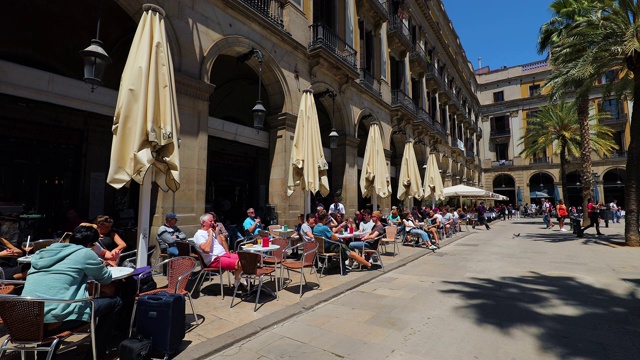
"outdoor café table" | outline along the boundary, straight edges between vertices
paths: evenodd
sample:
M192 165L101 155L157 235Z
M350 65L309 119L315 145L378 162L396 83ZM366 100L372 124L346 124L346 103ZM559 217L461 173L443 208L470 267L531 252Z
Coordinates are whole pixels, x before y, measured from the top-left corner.
M28 255L30 256L24 256L17 259L17 262L21 264L31 264L33 255Z
M295 229L289 229L285 231L283 228L277 228L279 229L274 229L273 232L281 234L280 235L280 236L286 239L289 239L294 233L295 235Z
M340 234L336 234L338 237L346 243L348 243L353 240L357 238L359 239L360 238L368 233L369 232L356 231L355 232L351 234L347 233Z
M280 248L279 245L270 244L267 248L260 245L247 246L247 245L241 246L242 250L254 252L259 252L264 253L271 252ZM271 295L271 296L276 297L276 294L268 288L263 286L262 289ZM280 281L277 277L277 272L273 272L276 274L275 282ZM262 257L260 259L260 266L263 266ZM251 292L257 291L257 287L254 287Z
M123 279L129 276L133 273L134 269L133 268L125 267L107 267L107 269L111 272L112 278L112 280L118 280Z

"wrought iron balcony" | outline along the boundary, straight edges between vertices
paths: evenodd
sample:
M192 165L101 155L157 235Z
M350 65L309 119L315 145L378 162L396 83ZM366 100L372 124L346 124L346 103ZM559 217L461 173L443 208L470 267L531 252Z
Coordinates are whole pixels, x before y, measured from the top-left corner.
M375 96L377 97L381 97L381 84L380 80L375 78L372 74L365 69L361 68L360 71L360 76L359 83Z
M429 58L421 44L413 44L410 55L410 65L412 73L419 73L424 72L429 70Z
M469 159L473 159L475 156L474 151L467 149L466 152L466 157Z
M491 130L490 134L490 138L494 138L509 137L511 136L510 130L508 127L507 129Z
M311 25L311 42L309 46L309 53L313 52L319 49L324 49L331 53L344 62L348 66L354 70L357 70L356 58L357 52L341 38L337 34L333 32L329 26L321 22L318 22Z
M391 107L401 107L410 113L415 115L417 110L416 111L416 106L412 99L405 93L399 89L392 90L392 96Z
M410 50L411 46L411 40L410 31L407 25L400 16L396 15L390 17L388 24L388 29L387 31L388 35L389 47L399 52L406 50Z
M430 63L428 67L428 72L427 70L426 75L427 81L428 81L436 85L439 89L441 88L445 88L446 86L444 81L442 77L438 72L433 63Z
M427 127L430 131L435 130L434 123L433 125L434 122L432 118L428 112L422 108L418 108L417 113L417 120L416 120L418 123L426 125Z
M243 3L254 10L256 12L262 17L272 23L276 26L284 30L284 20L283 22L284 5L285 3L279 0L240 0L241 3Z
M494 167L509 166L513 166L513 160L500 160L496 161L492 161L492 162L491 166Z
M550 158L551 157L538 157L534 158L531 158L530 160L530 164L547 164L551 163Z
M621 113L615 114L618 116L614 116L614 115L610 113L606 115L599 119L599 123L605 125L626 124L628 118L626 113L623 112L619 112Z
M433 120L435 121L433 123L437 132L444 136L446 136L446 131L443 124L438 121Z
M389 17L389 14L387 10L387 2L383 0L365 0L361 2L363 6L362 8L366 14L371 14L372 18L382 23L388 21ZM357 6L360 12L360 2Z
M611 155L605 155L604 158L607 159L622 159L627 157L627 151L621 150L616 150L618 151L614 151Z

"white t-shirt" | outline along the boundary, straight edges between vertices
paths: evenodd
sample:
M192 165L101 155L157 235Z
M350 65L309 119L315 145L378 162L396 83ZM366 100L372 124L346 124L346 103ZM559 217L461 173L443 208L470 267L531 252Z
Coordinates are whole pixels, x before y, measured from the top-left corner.
M543 211L545 214L549 211L550 207L551 206L549 202L545 202L543 205Z
M210 252L203 251L199 245L206 243L208 239L208 232L204 230L198 230L194 236L194 241L196 245L197 250L201 252L203 256L203 260L207 263L207 266L213 262L216 258L218 256L226 254L226 251L222 245L218 241L214 234L213 242L213 246Z
M610 209L615 211L617 210L617 206L615 202L614 204L613 202L609 204Z
M359 224L359 230L362 232L370 232L373 228L375 224L373 221L370 221L366 223L364 221Z
M345 213L345 209L343 204L339 203L337 205L334 203L332 203L329 208L329 213L340 213L344 214Z

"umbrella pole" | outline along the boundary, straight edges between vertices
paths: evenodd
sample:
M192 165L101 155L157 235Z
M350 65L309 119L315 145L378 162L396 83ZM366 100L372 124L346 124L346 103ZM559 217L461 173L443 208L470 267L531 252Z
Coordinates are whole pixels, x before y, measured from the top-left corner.
M304 211L305 215L311 213L311 192L306 190L304 192Z
M142 185L140 189L138 215L138 231L137 252L136 267L139 268L147 265L147 252L149 240L149 228L151 196L152 180L154 177L155 168L153 165L150 170L145 174Z
M372 201L372 211L376 211L377 209L378 202L377 199L377 195L378 194L374 193L371 195Z

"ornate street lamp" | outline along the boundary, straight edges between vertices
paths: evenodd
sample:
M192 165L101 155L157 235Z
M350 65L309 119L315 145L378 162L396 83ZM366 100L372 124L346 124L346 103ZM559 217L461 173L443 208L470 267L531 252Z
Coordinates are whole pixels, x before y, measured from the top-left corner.
M111 60L105 50L102 48L103 44L99 39L100 26L102 9L102 2L101 0L100 5L97 27L96 38L91 40L91 42L89 46L80 52L84 62L84 75L83 80L90 85L91 93L98 87L101 86L104 73L107 65L111 63Z
M261 51L255 48L251 48L248 52L237 57L237 62L245 62L249 60L254 57L258 60L259 70L258 97L255 105L252 110L253 123L253 127L258 130L262 130L264 127L264 123L266 116L267 112L261 100L262 74L263 55Z

